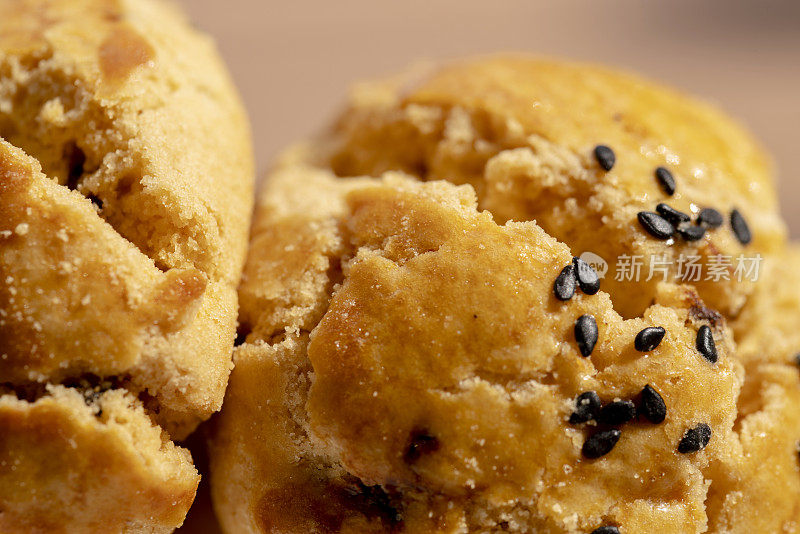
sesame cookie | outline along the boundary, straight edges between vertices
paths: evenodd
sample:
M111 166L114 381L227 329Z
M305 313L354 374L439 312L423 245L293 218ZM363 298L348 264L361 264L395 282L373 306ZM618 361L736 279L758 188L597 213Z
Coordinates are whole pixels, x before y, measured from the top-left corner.
M769 344L770 333L787 327L798 310L786 296L779 316L760 317L776 300L789 261L777 261L786 241L767 160L747 134L714 109L634 77L588 66L509 58L473 60L415 78L367 84L357 89L348 109L324 136L285 153L266 182L257 210L240 295L241 343L222 414L214 422L209 444L214 505L225 532L520 532L620 534L645 533L797 532L799 525L800 374ZM719 258L739 256L763 257L771 282L758 275L739 281L735 264L720 265ZM640 255L643 278L615 281L613 260ZM716 264L717 279L685 279L678 270L681 256L697 256L704 274ZM605 277L580 257L590 251L611 264ZM663 275L646 280L652 256L669 265Z
M0 384L4 388L0 408L0 528L3 532L54 531L169 531L179 525L191 501L198 478L186 453L173 451L171 440L183 438L220 407L230 369L236 319L237 287L245 254L252 196L253 168L248 125L242 106L211 41L191 28L176 8L159 1L19 0L0 3ZM115 415L91 420L91 406L59 406L72 396L61 387L100 394L115 401ZM47 455L66 463L51 472L13 469L17 464L34 465ZM93 470L97 444L108 440L108 456L119 452L119 462L103 459L102 472ZM53 444L36 444L55 432L75 447L56 456ZM109 479L109 486L89 480L100 472ZM40 430L61 416L64 420L50 430ZM49 491L59 499L39 498Z
M729 317L737 315L754 285L745 275L752 256L778 250L785 240L785 227L779 215L769 160L746 132L714 108L635 76L598 67L530 59L505 57L472 60L448 66L422 77L363 84L354 91L350 105L325 140L330 149L319 153L322 164L329 165L339 175L378 175L387 170L401 170L423 180L446 180L475 187L481 209L489 210L497 222L535 220L547 232L568 245L577 256L589 251L601 257L609 267L603 285L623 317L637 317L652 302L658 282L665 279L693 284L706 304ZM702 267L697 281L693 263Z
M235 353L235 366L223 411L215 423L210 448L214 505L226 532L589 532L605 526L643 533L657 524L660 532L704 532L710 472L717 459L742 459L741 446L733 429L742 374L724 318L707 310L691 286L659 285L656 301L640 318L623 320L603 290L590 296L577 287L566 301L555 296L554 282L574 260L569 250L532 222L495 223L489 212L479 212L473 188L440 182L422 183L394 172L378 180L339 177L302 160L302 150L289 154L267 182L260 203L241 290L242 322L248 336ZM699 342L705 330L711 335L710 350Z

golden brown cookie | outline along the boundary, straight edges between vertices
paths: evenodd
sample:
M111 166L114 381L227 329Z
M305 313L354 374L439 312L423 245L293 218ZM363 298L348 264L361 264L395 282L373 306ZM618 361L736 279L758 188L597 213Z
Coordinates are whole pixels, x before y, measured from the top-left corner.
M4 425L0 439L0 521L2 532L55 531L170 531L182 522L198 480L187 454L172 451L171 439L181 439L220 407L230 369L236 318L236 290L245 253L252 197L253 167L248 124L243 108L211 41L191 28L176 8L155 0L68 1L16 0L0 3L0 383L4 387L0 415ZM72 393L54 396L59 386L105 393L100 397L118 399L113 429L104 417L94 421L87 408L60 406ZM34 465L49 454L71 464L58 471L13 470L15 463ZM35 445L57 430L50 422L63 417L59 436L76 447L56 457L54 444ZM97 458L109 485L92 479L97 446L110 434L106 454L120 459ZM59 498L37 498L47 490Z
M589 533L605 525L630 533L796 532L800 526L798 369L788 363L797 308L782 286L792 270L767 160L748 135L714 109L637 78L593 67L518 58L493 58L463 62L420 78L366 84L356 90L350 106L324 137L286 153L268 180L259 203L240 294L242 333L224 409L213 427L210 450L214 506L226 532L504 532ZM598 293L591 279L578 284L565 268L587 250L612 263ZM699 257L703 276L716 264L717 280L685 280L677 270L680 257ZM626 255L644 258L640 280L615 281L615 262ZM763 258L759 272L737 281L736 257ZM670 263L666 283L646 279L651 255ZM662 218L674 221L667 233Z
M712 107L638 77L592 66L531 59L502 57L466 61L442 68L425 77L361 85L354 93L351 103L325 140L327 148L318 154L319 162L343 176L364 174L376 176L387 170L401 170L423 180L446 180L475 187L481 209L489 210L497 222L533 220L578 255L589 252L600 255L610 267L602 286L624 317L637 317L652 302L658 281L665 278L693 284L707 304L728 316L736 315L752 290L751 279L736 272L737 266L749 267L748 257L778 249L785 239L785 227L779 216L769 161L747 133ZM644 228L637 215L646 211L651 219L662 202L697 221L702 208L713 208L723 217L718 221L707 211L705 233L691 222L675 225L658 239ZM732 210L738 210L749 229L751 242L742 245L731 227ZM607 153L594 154L598 145L609 147L615 156L612 168ZM695 281L694 261L703 266L700 280ZM633 269L641 268L638 282Z
M625 532L643 532L657 524L662 532L702 532L706 523L707 478L713 459L741 457L734 425L741 373L723 317L705 308L692 287L660 285L657 301L640 319L623 320L603 292L590 296L578 292L565 303L554 297L553 282L573 258L566 246L549 237L534 222L496 224L488 212L478 212L472 188L439 182L423 184L393 174L378 181L339 178L289 155L270 178L263 193L241 291L243 326L252 330L235 355L236 365L221 416L217 419L211 443L212 487L216 509L226 532L588 532L603 525L621 525ZM589 357L583 357L574 329L583 315L593 315L600 335ZM580 410L577 395L594 390L606 409L583 423L572 414ZM648 326L667 330L657 347L646 353L636 350L636 335ZM701 327L708 326L717 347L713 363L695 347ZM662 421L651 397L645 406L643 391L649 384L667 408ZM602 437L618 429L621 433L611 451L604 451ZM704 424L712 430L708 443L691 439ZM632 405L639 411L630 421L623 420Z

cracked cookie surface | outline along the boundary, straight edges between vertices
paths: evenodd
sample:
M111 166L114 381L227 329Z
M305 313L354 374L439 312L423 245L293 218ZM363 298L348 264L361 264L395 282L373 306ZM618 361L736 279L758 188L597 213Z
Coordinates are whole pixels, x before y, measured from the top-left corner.
M253 167L247 118L211 40L192 29L176 8L159 1L94 0L62 1L14 0L0 3L0 356L0 418L4 426L0 436L0 530L6 532L50 531L169 532L182 522L199 480L188 454L172 445L220 408L232 364L230 354L235 335L238 281L245 254L252 199ZM88 407L60 406L74 394L92 390L99 381L112 385L100 398L120 398L115 428L104 419L89 423ZM58 418L53 443L68 441L76 448L56 455L46 433ZM30 467L50 455L64 462L50 472ZM98 454L100 442L108 442L104 457ZM109 479L105 487L95 476Z
M696 292L688 286L661 286L657 302L639 319L623 320L603 292L559 302L552 293L553 280L572 258L568 249L531 222L496 225L488 213L477 211L472 189L439 182L421 184L399 174L376 181L338 179L329 172L294 162L278 168L265 187L253 243L269 228L294 229L253 248L242 285L243 317L250 318L248 341L237 349L229 391L211 443L212 484L217 512L228 532L424 532L497 531L587 532L604 524L621 524L637 532L657 523L664 532L700 532L705 521L706 475L712 458L735 456L737 444L733 429L741 372L724 319L698 313ZM659 392L669 410L665 422L656 425L640 418L619 426L622 436L611 452L596 461L581 455L582 445L605 425L567 423L579 393L595 390L605 404L618 399L635 399L648 383ZM596 318L600 337L590 357L582 358L572 333L577 318L588 313ZM691 456L677 451L686 430L706 422L714 433L707 448ZM663 326L668 333L655 350L644 356L633 347L636 334L647 326ZM702 324L712 327L720 359L713 365L695 349L695 337Z
M778 299L782 313L761 318L786 273L769 262L780 255L786 240L766 159L747 134L714 109L637 78L597 68L518 58L491 58L465 62L416 78L361 85L345 112L324 136L285 153L268 179L260 199L240 292L242 336L223 410L213 425L210 452L214 506L226 532L514 532L587 533L606 525L624 532L796 532L799 492L797 373L768 341L793 323L792 296ZM587 249L608 259L627 254L698 255L706 266L716 255L763 254L770 277L740 284L727 266L728 280L683 282L672 270L664 283L614 283L612 269L596 294L588 278L553 289L556 281ZM636 216L644 210L676 221L668 240L655 239L659 219ZM692 229L673 212L655 209L662 202L690 217ZM601 149L602 143L614 148L615 162Z
M475 186L481 209L489 210L498 222L532 220L579 255L590 252L600 255L611 267L603 285L623 317L638 317L653 299L659 279L691 282L708 305L729 317L736 316L754 287L748 278L735 276L736 258L778 251L785 241L785 226L779 214L770 162L747 132L714 108L643 79L599 67L523 58L481 58L447 66L426 75L357 86L348 108L336 122L317 157L339 175L378 175L387 170L401 170L423 180L446 180ZM639 212L654 212L662 202L696 220L704 207L718 210L723 225L706 230L700 239L690 241L676 234L667 242L651 237L636 218ZM744 216L751 231L752 242L742 246L731 229L730 216L734 208ZM626 258L638 258L642 274L638 280L615 276ZM696 257L705 268L699 280L679 268L680 257ZM616 154L613 167L604 170L594 153L595 146L607 146ZM675 184L670 195L656 176L659 167L668 172ZM715 263L724 276L706 281L707 270ZM730 262L715 261L718 255L731 258ZM665 275L659 265L670 265Z

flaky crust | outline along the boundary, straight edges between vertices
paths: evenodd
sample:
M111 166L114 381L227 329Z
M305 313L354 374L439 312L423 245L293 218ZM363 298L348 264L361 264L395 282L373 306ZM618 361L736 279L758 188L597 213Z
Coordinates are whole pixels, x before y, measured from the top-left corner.
M10 395L34 388L44 397L35 402L55 402L42 387L63 384L79 389L95 389L101 381L126 392L173 439L181 439L220 407L229 373L236 324L237 288L245 253L252 200L253 166L248 125L242 106L211 41L191 28L175 7L156 0L9 0L0 2L0 356L0 381ZM103 528L103 514L111 513L111 500L81 516L68 503L109 498L99 484L82 484L75 475L82 467L71 474L36 483L62 484L61 508L37 499L14 515L0 494L0 530L25 530L26 515L40 515L50 523L91 531ZM194 484L164 482L159 499L172 507L147 505L141 500L164 472L119 474L119 500L141 489L143 497L130 500L130 514L112 523L125 531L167 531L179 525L192 499ZM71 452L75 458L94 455L91 444ZM0 435L0 449L26 437ZM21 487L35 482L9 475L6 482ZM29 436L32 462L40 455ZM31 407L26 409L33 420L41 412ZM136 468L119 463L106 468Z
M212 430L210 453L214 505L225 532L507 532L586 533L604 525L618 525L622 533L796 532L800 518L798 374L760 335L756 349L738 352L728 320L740 331L781 332L793 321L760 317L782 269L765 268L772 280L740 283L734 279L680 285L672 272L666 283L615 283L612 270L596 295L577 294L565 303L554 297L553 282L572 257L589 250L609 260L623 254L696 255L779 255L785 240L767 161L748 136L716 111L639 79L597 68L517 58L468 61L416 79L369 84L357 90L350 106L327 135L286 153L269 177L259 203L240 293L240 318L247 341L238 348L225 405ZM668 408L664 423L651 424L641 416L622 427L619 443L598 461L582 456L581 447L601 425L569 423L578 393L595 390L603 402L635 398L647 383L659 392ZM698 207L713 207L727 215L734 206L746 216L755 239L745 247L727 223L695 243L654 240L636 221L637 213L662 201L696 215ZM574 332L575 320L586 313L596 317L600 338L588 358L580 356ZM683 435L702 422L712 429L709 445L698 452L678 451ZM646 326L664 326L667 334L654 351L636 351L633 338ZM700 356L696 334L709 325L720 355L715 364ZM668 199L653 176L658 165L668 165L678 181L677 193ZM618 160L611 172L601 170L591 151L599 142L614 147ZM783 312L796 317L788 297Z

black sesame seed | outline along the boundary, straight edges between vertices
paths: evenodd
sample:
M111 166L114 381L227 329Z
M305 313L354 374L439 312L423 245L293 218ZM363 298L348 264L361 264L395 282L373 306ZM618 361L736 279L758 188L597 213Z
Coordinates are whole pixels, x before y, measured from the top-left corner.
M597 145L594 150L595 157L602 168L607 171L610 171L613 167L615 163L616 159L615 155L612 149L604 145Z
M737 209L732 209L730 216L730 223L735 236L742 245L746 245L750 243L752 239L752 235L748 225L741 213Z
M619 528L615 526L603 526L593 530L591 534L620 534Z
M716 228L722 225L724 221L722 214L718 211L712 208L705 208L700 211L697 219L697 223L705 226L709 228Z
M569 424L578 424L587 422L596 418L597 414L601 407L601 401L597 393L593 391L587 391L577 396L575 401L576 407L574 412L570 415Z
M638 220L645 230L653 236L659 239L665 240L670 238L675 232L675 227L667 220L656 213L643 211L638 213Z
M629 400L621 400L608 403L601 409L597 417L597 421L603 424L615 426L624 424L630 421L636 417L636 408L634 403Z
M656 212L675 226L677 226L681 223L690 221L691 217L685 213L675 209L664 203L659 203L656 207Z
M592 352L598 340L598 327L595 318L591 315L582 315L576 322L574 328L574 334L580 351L583 357L588 357Z
M663 190L667 195L672 196L676 189L676 183L674 178L670 171L664 167L658 167L655 171L655 176L660 185Z
M696 339L696 347L702 356L712 363L716 363L718 359L718 355L713 337L712 331L709 326L703 324L698 331Z
M570 264L562 269L554 284L554 294L559 300L564 301L571 299L574 294L576 285L576 279L573 265Z
M587 263L576 256L573 260L574 271L580 288L586 295L594 295L599 291L600 285L600 280L597 272Z
M440 446L439 440L435 437L431 435L427 430L416 429L411 432L404 456L404 461L410 464L415 462L425 455L437 451Z
M697 426L686 431L681 440L678 446L678 452L684 454L696 452L706 447L710 440L712 432L710 427L704 423L697 424Z
M706 229L702 226L696 225L685 225L677 229L678 234L685 240L690 242L697 241L703 238L705 234Z
M634 346L637 351L642 352L648 352L653 350L658 347L667 332L663 327L649 327L640 331L637 335L634 341Z
M585 441L582 447L582 455L589 459L594 459L599 458L609 453L614 447L618 441L621 435L620 431L616 429L601 431L594 434Z
M653 387L648 384L643 389L640 395L640 404L639 411L650 423L659 424L665 420L667 411L666 405L662 397Z
M793 361L795 364L796 365L800 366L800 353L798 353L793 357Z

